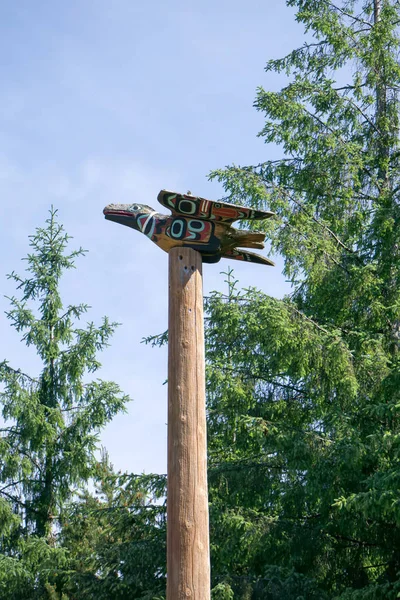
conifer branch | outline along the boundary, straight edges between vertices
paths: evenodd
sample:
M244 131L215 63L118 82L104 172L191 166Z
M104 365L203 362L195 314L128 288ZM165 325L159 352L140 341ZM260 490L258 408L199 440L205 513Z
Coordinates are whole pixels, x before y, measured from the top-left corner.
M347 17L368 27L368 29L372 28L372 24L362 19L361 18L351 14L329 1L328 4L330 6L335 10L340 13Z
M357 104L350 98L346 96L341 99L351 104L351 106L357 110L365 120L378 135L382 135L381 131L379 129L373 122Z
M340 246L346 251L353 255L362 262L360 258L356 252L341 241L337 235L325 224L308 210L303 203L298 200L292 195L285 190L276 185L277 190L285 195L295 204L310 218L317 224L325 230L337 243Z
M379 543L369 542L352 538L350 537L339 534L327 533L326 535L335 539L340 540L346 541L360 546L369 547L374 547L383 548L387 549L388 548L384 545Z

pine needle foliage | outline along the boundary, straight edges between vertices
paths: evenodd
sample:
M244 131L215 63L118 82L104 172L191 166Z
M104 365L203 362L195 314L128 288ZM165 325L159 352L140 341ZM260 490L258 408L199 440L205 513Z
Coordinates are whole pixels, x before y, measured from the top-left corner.
M114 415L123 410L128 398L115 383L98 379L87 383L87 375L95 372L101 367L96 355L106 347L118 324L105 317L98 328L90 321L84 328L75 325L90 308L85 304L64 306L60 293L60 281L64 272L75 267L75 260L84 254L82 248L68 252L69 237L57 219L57 210L51 209L44 228L38 228L30 238L31 253L26 258L27 274L21 277L14 272L9 276L17 285L18 295L11 297L7 317L28 347L33 347L42 363L42 371L35 377L24 373L4 360L0 365L0 380L3 385L0 401L4 425L1 429L0 446L0 500L9 502L14 513L21 517L21 531L43 537L51 544L55 531L54 525L62 515L65 504L81 484L87 482L93 473L99 431Z
M122 600L161 600L165 598L166 576L166 477L159 475L132 475L115 471L106 452L103 452L102 459L96 466L96 474L94 478L94 493L84 492L77 501L70 504L62 526L62 544L69 556L68 594L73 598L89 600L108 600L114 598Z
M296 8L296 20L304 26L308 41L282 59L269 60L265 71L281 73L286 83L278 93L259 88L254 107L266 116L260 137L281 147L281 158L243 167L234 165L210 174L224 184L229 201L274 210L278 217L264 224L273 251L282 254L285 273L294 291L282 302L250 289L239 293L231 282L227 296L215 294L209 301L207 333L210 481L214 575L234 588L236 598L326 598L340 600L397 598L400 591L399 367L400 295L399 110L400 68L398 63L400 6L396 0L341 1L335 4L327 0L289 0L287 4Z

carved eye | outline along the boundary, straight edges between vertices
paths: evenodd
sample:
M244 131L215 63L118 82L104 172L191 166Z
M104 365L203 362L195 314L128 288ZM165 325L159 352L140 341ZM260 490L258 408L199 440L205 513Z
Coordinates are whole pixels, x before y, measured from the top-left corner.
M137 210L139 210L139 206L137 205L133 205L132 209L136 211Z

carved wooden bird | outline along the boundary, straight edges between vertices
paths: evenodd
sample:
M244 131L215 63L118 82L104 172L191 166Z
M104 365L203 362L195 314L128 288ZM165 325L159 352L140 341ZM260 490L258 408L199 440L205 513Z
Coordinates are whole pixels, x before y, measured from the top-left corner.
M273 266L273 262L267 258L254 253L245 251L240 248L264 248L265 233L234 229L231 224L237 220L258 220L270 218L275 213L252 209L222 202L216 202L193 196L162 190L158 196L159 203L171 210L172 215L162 215L147 205L137 204L111 204L105 207L103 211L106 219L131 227L143 233L166 252L177 246L191 247L202 255L203 263L217 263L222 257Z

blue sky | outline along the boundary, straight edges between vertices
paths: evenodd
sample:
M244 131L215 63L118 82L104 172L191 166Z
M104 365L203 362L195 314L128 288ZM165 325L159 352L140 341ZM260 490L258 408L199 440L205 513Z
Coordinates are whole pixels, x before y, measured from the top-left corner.
M209 171L232 163L251 164L282 156L280 150L256 138L264 119L252 108L257 86L276 90L283 81L264 70L267 59L281 56L303 43L303 32L283 0L234 0L172 1L96 0L45 1L0 2L0 70L2 97L0 108L0 340L0 357L35 376L41 367L32 349L25 348L3 314L9 305L4 296L14 294L14 286L5 277L12 269L22 274L30 236L45 220L51 203L59 210L59 218L72 238L71 248L82 246L90 252L77 262L77 270L68 273L62 283L65 303L86 302L92 306L87 319L99 323L103 314L122 324L102 357L101 378L116 381L133 398L128 414L117 417L101 434L115 468L136 472L166 472L166 391L167 353L141 345L142 338L167 328L167 256L141 234L104 220L101 209L111 202L139 202L156 207L156 196L162 188L218 199L224 194L220 185L206 181ZM231 263L242 286L253 285L278 298L288 290L281 273L282 261L276 256L277 268ZM204 265L204 290L224 289L223 274L230 263L222 261L216 265Z

